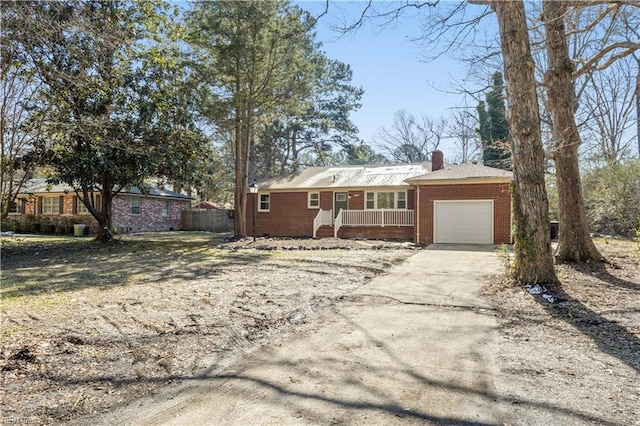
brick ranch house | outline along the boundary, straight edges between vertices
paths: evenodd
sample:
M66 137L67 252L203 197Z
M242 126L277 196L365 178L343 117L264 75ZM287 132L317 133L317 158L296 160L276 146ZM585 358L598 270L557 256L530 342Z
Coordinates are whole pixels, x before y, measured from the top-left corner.
M127 191L123 191L114 197L112 204L112 221L114 229L117 233L179 230L181 225L181 212L191 207L192 197L164 189L152 188L144 193L134 186ZM9 218L19 221L24 220L28 216L45 216L51 219L71 218L80 219L87 224L96 232L98 225L71 187L65 184L52 185L47 183L45 178L33 178L27 182L10 211ZM101 197L98 192L95 197Z
M512 172L473 164L449 165L443 163L442 152L435 151L432 163L327 167L314 167L287 176L277 177L258 183L258 194L249 194L246 213L248 234L252 233L254 199L257 203L256 218L256 234L286 237L398 239L422 244L441 243L505 244L511 243L511 199L509 187L512 177Z

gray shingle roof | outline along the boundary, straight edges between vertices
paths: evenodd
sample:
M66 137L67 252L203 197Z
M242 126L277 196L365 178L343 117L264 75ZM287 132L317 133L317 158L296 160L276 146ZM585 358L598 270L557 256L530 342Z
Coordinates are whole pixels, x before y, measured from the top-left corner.
M349 188L406 186L423 181L502 178L509 181L512 177L512 172L475 164L467 164L455 165L445 164L443 169L432 172L430 162L423 163L351 166L313 167L289 175L272 178L257 184L261 190L296 189Z
M312 167L290 175L275 177L258 183L260 190L293 189L345 188L350 187L358 188L369 187L408 186L405 180L431 172L431 163L425 162L424 163L348 166Z
M503 178L506 180L512 179L513 173L512 172L476 164L462 164L458 165L447 165L442 169L406 179L408 182L415 183L422 181L445 180L474 179L483 178Z
M48 184L45 178L32 178L26 182L21 191L21 193L39 194L40 193L74 193L73 188L65 183L55 184ZM142 195L173 198L180 199L192 199L192 197L179 193L165 189L161 189L156 187L150 187L148 191L144 192L137 187L133 187L128 190L124 190L120 193L127 194Z

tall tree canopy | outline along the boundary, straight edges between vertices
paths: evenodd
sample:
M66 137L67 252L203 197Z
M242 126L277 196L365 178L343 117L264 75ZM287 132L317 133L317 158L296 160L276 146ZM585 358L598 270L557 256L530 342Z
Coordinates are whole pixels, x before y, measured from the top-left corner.
M362 89L351 86L352 72L349 66L339 61L331 60L318 50L319 46L313 44L312 51L307 53L310 67L306 74L300 74L300 79L310 79L307 93L301 91L293 95L299 99L290 109L282 111L281 115L259 129L254 160L257 175L263 177L299 171L301 167L307 166L326 165L332 163L335 157L334 149L346 151L359 144L356 127L350 119L350 113L360 107L360 100L363 93Z
M23 38L25 30L30 26L28 8L22 8L10 3L4 3L1 11L0 38L0 86L0 138L1 146L0 163L1 215L3 219L7 217L10 209L34 165L37 158L36 146L45 128L47 107L49 103L42 97L42 84L39 80L33 63L23 48Z
M173 180L189 180L193 175L193 166L202 155L203 139L190 122L182 96L178 92L184 76L167 34L170 24L167 4L157 1L119 2L86 0L63 2L18 2L10 5L27 16L27 24L21 28L21 46L30 57L42 86L41 97L49 102L46 137L40 140L43 163L51 172L50 181L70 184L104 231L102 239L111 239L111 201L121 190L134 185L143 185L145 178L153 176L166 176ZM93 195L96 190L101 193L100 204Z
M235 234L241 237L246 236L245 215L249 174L267 174L300 167L300 153L310 149L321 155L327 148L329 141L336 142L338 137L348 139L355 129L347 117L348 112L359 105L361 90L350 87L351 71L345 64L325 60L313 40L313 28L315 21L306 12L286 1L254 1L241 2L197 2L187 17L190 44L193 50L193 65L200 79L200 91L204 93L201 111L214 126L231 135L234 155L235 195ZM261 153L262 164L250 163Z

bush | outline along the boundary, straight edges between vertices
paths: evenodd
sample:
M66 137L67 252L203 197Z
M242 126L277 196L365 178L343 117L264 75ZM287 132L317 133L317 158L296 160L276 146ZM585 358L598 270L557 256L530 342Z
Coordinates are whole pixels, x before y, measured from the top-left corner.
M8 218L2 221L2 231L12 231L18 233L41 234L64 235L73 235L74 229L73 225L78 224L84 224L87 226L86 231L90 230L94 222L92 217L87 215L66 215L62 216L50 215L25 215L20 217Z
M606 234L635 237L636 218L640 217L640 160L626 163L608 166L587 172L583 178L583 191L587 213L587 218L593 231Z
M12 218L5 218L0 225L0 228L2 232L14 232L19 233L20 231L20 226L21 226L20 222Z

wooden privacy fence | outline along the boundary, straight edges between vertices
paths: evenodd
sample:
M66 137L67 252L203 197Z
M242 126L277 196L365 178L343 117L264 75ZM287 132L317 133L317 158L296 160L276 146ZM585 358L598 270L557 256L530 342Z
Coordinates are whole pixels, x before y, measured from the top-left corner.
M229 217L232 211L228 210L183 210L181 214L181 224L182 230L193 230L217 232L224 232L233 230L233 219Z

